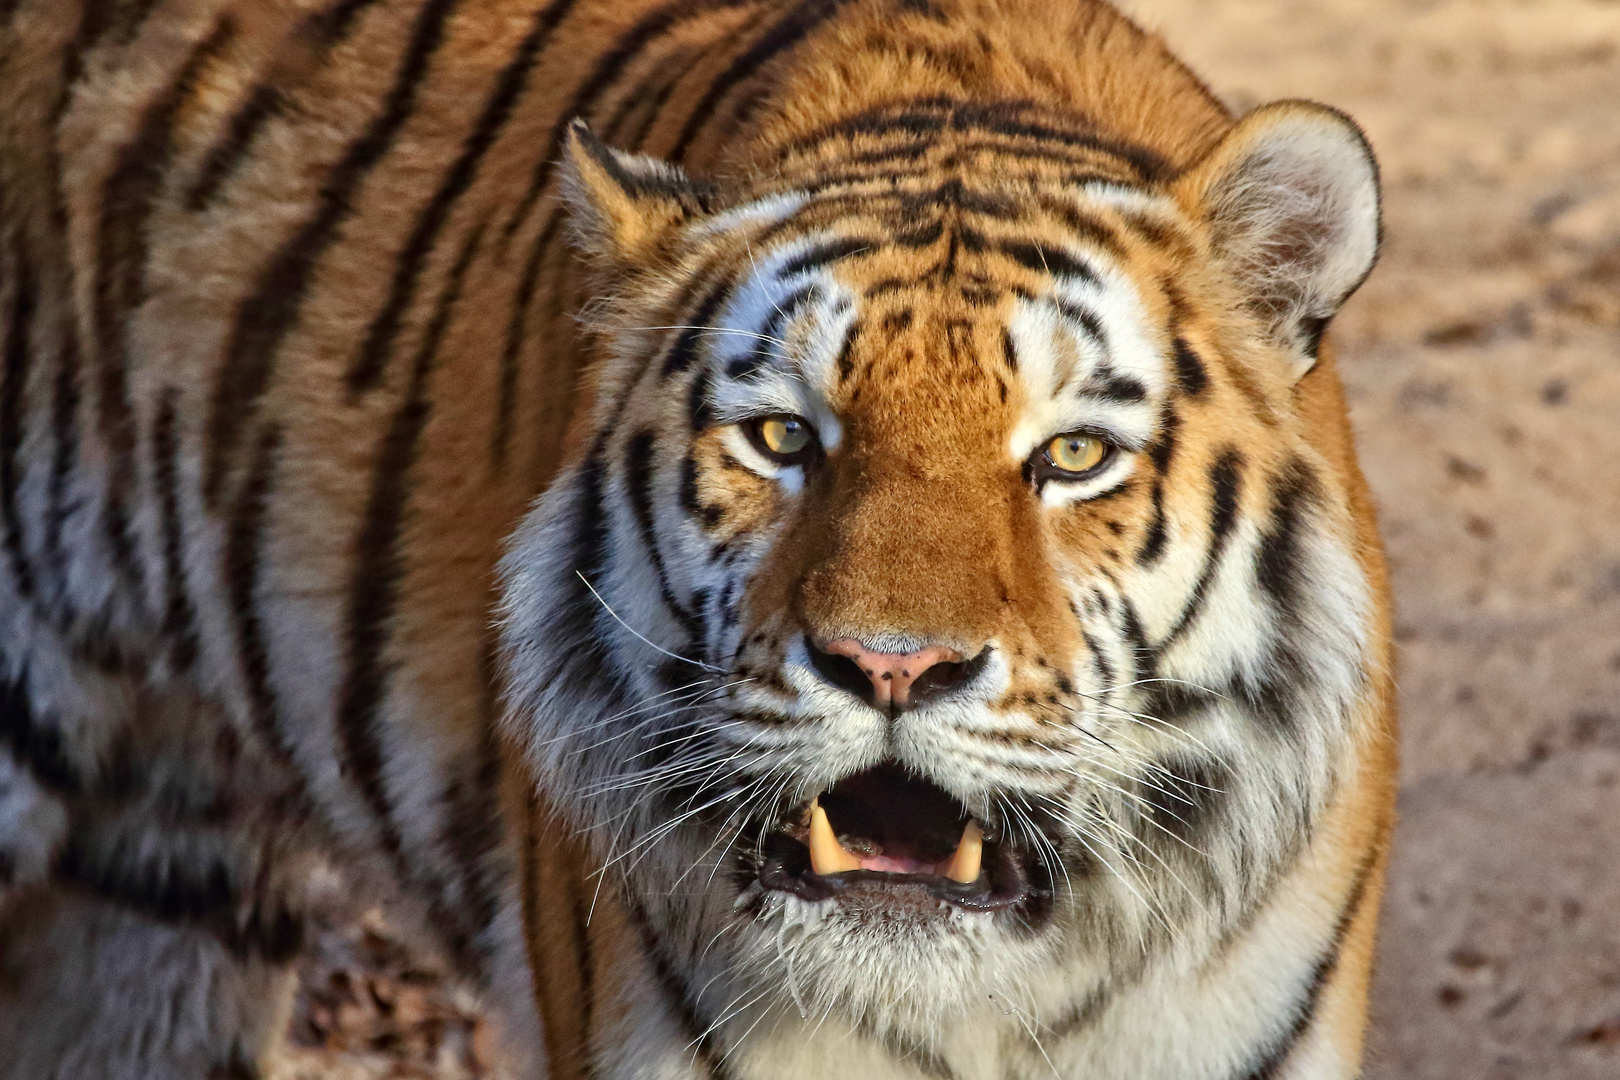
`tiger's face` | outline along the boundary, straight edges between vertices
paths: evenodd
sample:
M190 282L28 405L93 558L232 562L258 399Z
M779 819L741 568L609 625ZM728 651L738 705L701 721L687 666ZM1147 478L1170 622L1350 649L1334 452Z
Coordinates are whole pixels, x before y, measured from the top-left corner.
M581 829L644 918L686 948L717 1013L838 1010L876 1028L925 1032L952 1013L1033 1008L1123 970L1197 955L1257 904L1331 792L1367 686L1371 600L1338 467L1320 454L1296 402L1325 322L1371 266L1377 240L1377 179L1355 128L1327 110L1292 106L1255 113L1190 174L1155 186L1100 170L1092 179L1005 175L989 163L867 190L789 188L729 201L652 162L617 154L577 131L571 160L583 234L610 266L614 295L599 316L609 356L597 373L595 415L580 459L541 500L506 560L506 634L515 723L546 796Z

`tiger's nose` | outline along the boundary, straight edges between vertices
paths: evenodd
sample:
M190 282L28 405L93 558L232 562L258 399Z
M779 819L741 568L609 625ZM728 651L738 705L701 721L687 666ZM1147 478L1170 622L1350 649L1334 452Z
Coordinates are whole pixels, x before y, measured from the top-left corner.
M818 646L814 641L808 642L812 660L822 677L857 694L875 707L885 711L896 712L922 703L970 680L982 666L988 650L982 650L977 657L967 661L956 649L932 644L913 652L895 653L870 650L854 638L839 638Z

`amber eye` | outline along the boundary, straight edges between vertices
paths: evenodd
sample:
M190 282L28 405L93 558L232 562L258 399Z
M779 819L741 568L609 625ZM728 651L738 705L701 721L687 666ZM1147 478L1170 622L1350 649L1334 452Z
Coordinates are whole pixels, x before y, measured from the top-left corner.
M1054 438L1047 446L1045 456L1047 463L1060 474L1083 474L1096 468L1106 460L1109 454L1109 445L1095 436L1081 432L1070 432Z
M782 464L802 464L814 453L817 444L814 432L807 420L802 417L788 414L777 414L750 421L746 429L756 447L766 456Z

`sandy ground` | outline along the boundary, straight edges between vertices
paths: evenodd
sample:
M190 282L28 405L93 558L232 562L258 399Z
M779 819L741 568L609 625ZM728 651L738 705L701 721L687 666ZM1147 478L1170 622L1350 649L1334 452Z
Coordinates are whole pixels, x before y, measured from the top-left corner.
M1136 0L1133 9L1238 108L1285 96L1318 99L1345 109L1364 125L1384 166L1387 241L1381 265L1336 325L1364 464L1380 504L1397 589L1404 738L1402 813L1374 993L1369 1080L1572 1080L1620 1075L1620 743L1620 1L1599 0ZM476 1013L372 926L335 929L309 967L287 1076L478 1077Z

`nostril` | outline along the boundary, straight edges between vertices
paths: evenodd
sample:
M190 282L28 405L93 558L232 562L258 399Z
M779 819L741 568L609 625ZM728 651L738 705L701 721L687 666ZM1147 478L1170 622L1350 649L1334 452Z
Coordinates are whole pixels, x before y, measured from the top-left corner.
M871 675L854 658L828 652L817 646L814 641L806 636L805 643L812 666L824 681L856 695L869 704L875 704L876 694Z
M936 663L921 673L912 684L909 697L909 704L914 707L946 696L951 692L972 682L985 668L990 652L990 648L985 648L972 658L962 661L944 661Z

